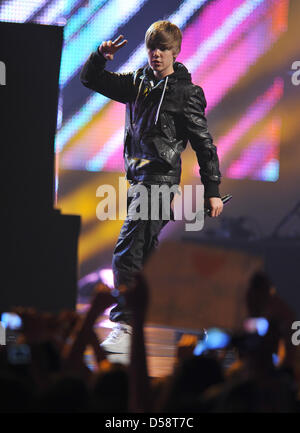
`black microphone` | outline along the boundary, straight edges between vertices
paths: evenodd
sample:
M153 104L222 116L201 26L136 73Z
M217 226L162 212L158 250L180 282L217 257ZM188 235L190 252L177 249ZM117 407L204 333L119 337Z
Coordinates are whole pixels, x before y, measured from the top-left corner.
M232 199L232 195L230 194L226 194L225 196L221 197L221 199L224 205L226 204ZM210 216L211 212L211 209L204 207L204 216Z

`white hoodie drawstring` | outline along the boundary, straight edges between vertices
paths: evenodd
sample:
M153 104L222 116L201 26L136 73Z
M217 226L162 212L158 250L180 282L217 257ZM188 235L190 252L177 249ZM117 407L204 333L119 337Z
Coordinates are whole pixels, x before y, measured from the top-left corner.
M144 81L145 76L143 76L140 83L137 95L135 102L135 105L137 101L139 96L143 81Z
M165 82L164 88L162 94L158 108L155 119L155 126L156 124L157 123L160 109L164 96L166 88L166 86L168 81L168 77L167 75Z
M158 108L155 119L155 126L157 123L159 114L161 105L162 104L165 92L168 80L168 76L167 75L165 82L162 94ZM137 95L135 102L135 105L138 99L142 85L143 82L145 77L143 76L140 83Z

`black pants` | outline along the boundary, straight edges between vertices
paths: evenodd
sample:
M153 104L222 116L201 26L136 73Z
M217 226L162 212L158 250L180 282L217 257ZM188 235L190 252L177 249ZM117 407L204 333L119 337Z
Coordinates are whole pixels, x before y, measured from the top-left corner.
M114 286L116 289L122 284L129 286L134 283L136 273L141 271L146 261L155 250L158 245L158 236L163 227L167 224L170 219L174 221L174 216L171 204L174 197L174 192L170 192L170 198L167 203L163 201L161 195L159 195L159 219L151 219L151 185L146 185L148 196L148 219L132 219L132 211L136 206L136 200L141 196L137 189L137 184L132 184L127 192L127 215L120 232L113 254L112 263L112 267L114 278ZM117 306L112 309L110 313L110 320L114 322L120 322L131 323L131 313L124 303L121 297L119 297ZM168 206L170 210L170 216L168 220L162 211L164 205L165 210ZM131 191L134 196L129 196Z

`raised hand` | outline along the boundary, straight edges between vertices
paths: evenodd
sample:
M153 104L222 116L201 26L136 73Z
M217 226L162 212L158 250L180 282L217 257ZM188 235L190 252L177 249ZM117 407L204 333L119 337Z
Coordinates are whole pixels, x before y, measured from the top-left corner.
M99 313L103 311L111 305L115 303L116 303L116 299L112 294L112 290L106 285L102 283L99 283L94 287L92 303L91 304L91 308L94 310L99 310Z
M123 35L119 35L114 41L110 41L112 40L102 42L102 43L98 49L102 53L105 58L109 60L113 60L114 56L115 53L129 41L125 40L122 40L124 41L120 42L121 40L124 36Z
M183 334L180 340L177 345L177 362L183 361L192 357L193 357L193 353L195 348L197 344L197 335Z

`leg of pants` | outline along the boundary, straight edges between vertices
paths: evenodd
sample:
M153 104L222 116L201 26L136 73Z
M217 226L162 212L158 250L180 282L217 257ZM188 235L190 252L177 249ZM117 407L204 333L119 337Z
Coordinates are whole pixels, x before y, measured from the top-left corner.
M158 220L151 220L151 203L150 198L151 186L146 185L148 192L148 219L144 220L140 219L134 220L129 216L130 207L135 205L134 201L137 197L136 195L132 197L127 196L127 209L128 213L120 232L120 234L113 253L112 266L114 277L114 287L117 288L122 284L129 286L134 282L135 274L141 271L146 261L158 246L158 236L163 227L170 221L162 218L162 203L161 196L159 203L160 215ZM124 304L121 298L119 298L117 306L112 309L110 313L110 320L116 322L121 322L129 323L131 318L131 314ZM174 197L174 193L171 193L170 202L166 205L170 206L170 219L174 218L173 212L171 207L171 203Z

